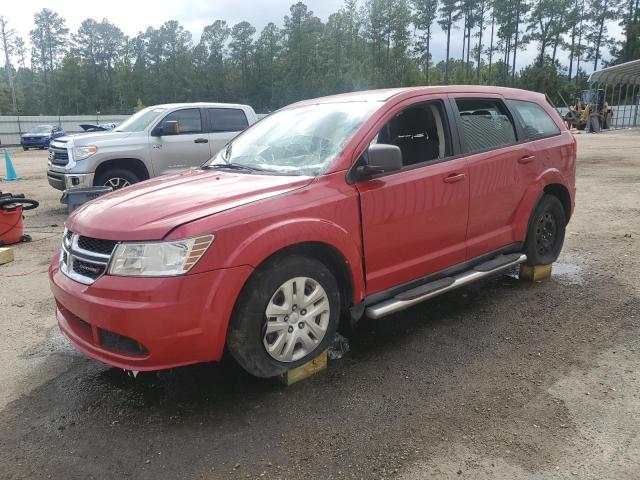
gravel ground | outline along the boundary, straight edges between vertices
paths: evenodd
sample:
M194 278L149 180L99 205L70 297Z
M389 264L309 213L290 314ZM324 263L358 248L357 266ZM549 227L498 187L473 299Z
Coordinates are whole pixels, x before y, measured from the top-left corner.
M26 225L35 242L16 246L16 262L0 267L0 478L134 478L138 479L317 478L624 479L640 479L640 247L640 131L627 131L579 136L577 212L568 227L564 251L550 280L532 286L507 275L449 294L383 320L362 322L351 341L351 352L317 376L290 387L248 376L230 360L130 378L124 372L99 364L76 353L58 333L45 271L51 257L57 254L65 215L57 193L45 183L46 152L13 152L14 164L24 180L0 188L40 199L42 207L27 214Z

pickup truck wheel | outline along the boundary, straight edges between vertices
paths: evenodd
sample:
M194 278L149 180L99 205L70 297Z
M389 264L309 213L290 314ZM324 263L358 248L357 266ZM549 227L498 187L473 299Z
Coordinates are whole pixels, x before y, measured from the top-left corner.
M557 260L563 245L566 226L566 216L562 205L558 198L552 195L545 194L541 199L534 210L530 223L525 243L525 252L527 256L527 264L532 265L545 265L550 264Z
M251 374L260 377L271 377L308 362L328 347L334 337L340 315L340 296L336 279L328 268L319 261L299 255L293 255L275 259L257 270L244 287L236 305L229 327L227 347L238 363Z
M138 177L130 171L122 169L112 169L106 171L98 176L94 183L97 186L110 186L114 191L131 185L140 181Z

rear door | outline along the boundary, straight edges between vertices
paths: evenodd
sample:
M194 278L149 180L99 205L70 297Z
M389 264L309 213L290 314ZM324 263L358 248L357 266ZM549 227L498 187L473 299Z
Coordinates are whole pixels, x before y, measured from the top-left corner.
M226 144L243 130L248 127L248 120L244 110L237 108L206 108L206 114L208 122L208 137L212 155L213 155L223 148Z
M522 173L527 164L535 158L535 149L530 145L518 144L517 132L514 119L501 97L497 95L457 94L451 96L454 110L458 120L461 144L464 152L468 155L470 199L467 235L467 260L502 248L521 240L515 237L516 221L516 211L524 197L528 182Z
M150 136L150 149L154 170L158 175L181 170L200 165L211 157L208 135L205 126L204 114L200 108L183 108L169 113L161 119L154 129L161 127L164 121L178 121L180 133L176 135L170 135Z
M394 113L371 140L371 143L391 144L400 147L403 154L403 170L356 183L360 198L367 290L368 294L377 293L411 281L464 261L469 197L469 178L466 158L453 156L453 143L444 100L434 99L412 104Z

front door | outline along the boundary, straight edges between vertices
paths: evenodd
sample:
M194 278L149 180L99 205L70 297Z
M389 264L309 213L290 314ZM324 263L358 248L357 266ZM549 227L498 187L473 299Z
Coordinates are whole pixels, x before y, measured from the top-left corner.
M372 142L397 145L402 151L404 168L400 171L357 183L361 204L362 229L368 294L376 293L419 278L464 261L469 198L469 182L466 158L452 158L452 144L443 102L438 100L420 103L400 111L379 131Z
M208 134L203 127L205 123L202 118L201 109L197 108L186 108L171 112L162 119L154 131L166 121L178 121L180 134L171 135L150 136L150 148L154 170L157 175L178 171L201 165L211 157Z

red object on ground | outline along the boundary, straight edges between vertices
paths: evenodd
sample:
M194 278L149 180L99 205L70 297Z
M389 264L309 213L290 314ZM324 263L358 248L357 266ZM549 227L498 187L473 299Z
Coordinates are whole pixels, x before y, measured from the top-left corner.
M22 239L24 233L23 216L23 209L21 205L17 205L11 209L0 209L0 245L8 245L20 242Z
M560 199L567 221L574 210L576 142L562 120L541 94L513 89L475 86L447 86L359 92L303 102L292 107L343 102L372 102L380 105L351 135L325 172L315 177L238 172L230 170L200 169L159 177L110 193L80 207L67 219L68 243L77 249L69 271L60 269L67 251L55 258L48 269L61 330L80 351L105 363L130 370L155 370L222 358L229 321L241 291L255 270L273 255L291 247L323 248L337 258L345 288L340 294L346 308L366 305L409 283L511 247L521 253L536 204L545 193ZM434 156L370 178L352 177L357 162L387 124L399 118L408 108L424 104L436 104L444 124L435 125L447 141ZM215 233L215 240L193 268L183 275L159 277L126 277L107 274L113 254L102 255L102 264L91 259L104 243L176 241ZM506 123L513 125L512 140L487 149L469 147L474 125L488 125L472 140L482 143ZM529 103L545 112L537 130L525 122ZM409 132L399 139L418 147L436 133ZM498 104L505 114L498 115L472 103L478 99ZM455 101L467 103L465 114L479 116L483 122L464 122ZM93 275L93 281L83 283L72 276ZM513 102L524 103L522 115ZM408 159L413 151L402 152Z
M25 198L24 195L15 195L8 193L3 194L0 190L0 246L4 245L8 245L30 240L30 238L24 234L23 211L33 209L39 205L37 201Z

